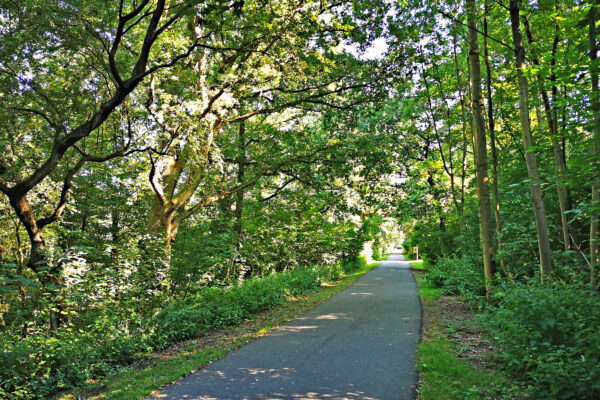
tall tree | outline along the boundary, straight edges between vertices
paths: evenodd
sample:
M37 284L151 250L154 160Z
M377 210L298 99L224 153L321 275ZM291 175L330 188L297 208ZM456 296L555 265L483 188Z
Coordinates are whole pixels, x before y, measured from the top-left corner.
M168 7L166 0L131 2L123 0L109 7L92 2L86 4L75 1L43 3L31 2L21 5L13 1L2 5L11 21L3 40L0 62L0 93L6 94L2 108L2 146L13 150L0 156L0 191L8 197L11 207L27 231L30 242L29 266L49 288L60 284L59 264L50 265L45 250L44 228L60 219L66 206L73 179L86 163L107 161L134 151L131 128L132 114L126 100L147 76L172 66L192 52L197 43L188 42L160 56L156 54L155 47L163 45L162 41L194 6L194 1ZM57 196L48 200L41 196L42 185L50 179L62 182ZM58 327L57 313L53 312L51 319L52 328ZM92 141L87 139L101 127L106 128ZM33 146L38 154L32 154L29 146ZM41 207L37 207L37 200L41 200ZM114 138L106 140L112 132ZM98 15L90 19L86 15ZM50 290L56 298L56 291Z
M572 250L572 242L567 212L570 204L566 172L566 162L562 147L559 141L556 107L552 103L556 97L556 77L555 72L556 54L559 41L559 30L556 23L551 55L552 58L551 63L552 70L550 80L553 84L552 91L553 95L551 100L546 89L544 78L540 75L537 76L537 90L542 100L547 119L554 156L555 167L557 176L556 181L556 185L559 202L564 247L565 251ZM528 40L528 43L533 46L534 40L530 24L528 19L524 17L523 22ZM540 67L540 62L535 53L532 58L533 64Z
M477 180L477 191L479 200L480 232L486 284L486 293L489 300L492 290L491 281L494 270L493 258L494 254L489 187L489 183L486 139L484 120L484 107L482 91L480 60L480 53L476 20L477 16L475 5L475 0L467 0L466 5L468 29L469 57L469 63L471 75L471 83L473 118L473 128L474 150Z
M530 179L530 190L536 223L540 263L540 269L542 282L549 279L552 271L552 264L548 228L544 203L540 185L540 178L535 153L535 149L531 132L529 116L529 105L528 82L522 71L526 67L525 58L525 49L522 42L520 22L520 0L511 0L510 5L510 15L513 43L519 90L519 110L522 135L528 174Z
M153 163L150 179L155 196L149 216L148 231L165 235L167 264L173 241L182 222L210 204L254 185L266 174L273 174L282 168L331 148L331 144L279 159L250 174L245 174L244 182L225 182L218 161L220 150L216 142L227 127L258 116L275 115L300 109L315 116L328 107L345 111L373 96L377 85L376 76L385 73L385 68L370 70L365 66L374 64L359 60L347 52L334 51L333 46L353 36L359 29L358 18L351 18L344 25L331 10L343 5L349 15L362 12L359 3L346 2L312 7L298 7L294 4L283 2L269 9L248 1L241 6L245 17L241 22L232 17L223 19L218 28L220 35L202 34L213 25L205 18L194 18L194 36L198 45L194 74L184 71L180 72L191 84L185 87L173 86L169 79L157 80L151 103L147 108L152 129L163 133L158 160ZM174 98L193 111L186 115L171 107L170 101ZM367 18L378 20L386 7Z
M496 237L501 267L505 275L509 275L504 256L502 254L502 232L501 207L498 185L498 158L496 140L495 122L494 113L492 87L492 73L490 63L490 59L488 41L488 7L487 0L485 0L484 5L484 59L486 67L486 87L488 119L490 138L490 144L492 160L492 184L494 199L494 207L496 227Z

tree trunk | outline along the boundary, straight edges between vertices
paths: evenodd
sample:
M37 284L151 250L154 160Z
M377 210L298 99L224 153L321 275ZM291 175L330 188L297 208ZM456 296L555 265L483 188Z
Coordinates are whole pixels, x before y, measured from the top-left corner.
M17 269L17 276L24 276L25 260L25 256L20 235L20 222L11 217L12 222L13 220L15 232L15 236L17 247L16 251L15 258ZM19 292L21 300L21 307L26 310L27 307L27 298L26 289L21 285L19 285ZM24 321L21 331L21 338L26 338L28 333L28 321Z
M596 32L597 10L593 6L590 11L589 34L590 59L591 89L591 103L593 114L593 151L592 155L593 159L593 165L597 165L600 151L600 116L599 81L596 63L598 49L596 39ZM591 202L590 247L591 279L592 286L596 286L596 279L597 269L599 262L599 251L598 247L599 233L599 220L600 216L598 211L599 201L599 181L596 169L594 169L592 181L591 196Z
M519 87L519 106L520 118L527 169L530 180L530 190L536 223L539 250L541 278L542 282L551 277L552 265L550 247L546 215L540 184L539 174L530 126L529 115L528 86L527 80L523 75L522 69L525 65L525 50L522 43L522 38L520 24L520 0L511 0L510 5L510 14L517 75Z
M565 251L571 250L572 246L569 223L566 211L570 209L569 202L569 196L567 187L566 166L564 154L558 139L558 125L554 107L551 103L542 77L538 75L537 79L539 95L542 99L550 133L551 142L553 147L555 167L557 173L556 182L560 210L563 240ZM529 44L533 44L534 40L528 20L524 18L524 25ZM557 34L554 39L554 42L552 55L555 55L559 39ZM539 60L534 55L533 60L535 65L540 66ZM541 118L539 122L541 126Z
M27 266L34 271L45 291L48 295L49 301L48 307L49 311L49 322L51 330L56 330L62 322L62 316L61 312L62 306L60 299L60 287L62 284L60 274L60 268L51 266L47 258L45 250L45 241L42 230L38 225L33 211L31 208L25 195L15 195L9 197L10 203L27 232L30 243L30 254Z
M115 207L111 212L111 239L112 243L111 250L111 262L114 268L118 265L118 250L117 248L119 240L120 211Z
M476 27L476 19L475 0L466 0L468 26L469 60L471 75L471 83L473 118L474 154L475 158L477 181L477 190L479 199L480 231L486 286L486 296L489 300L492 289L491 282L494 271L493 258L494 250L493 246L491 216L486 138L483 111L484 107L481 84L480 55Z
M240 270L238 276L238 285L242 285L243 281L247 278L251 271L250 267L244 261L241 255L242 244L243 220L243 211L245 190L241 189L236 193L235 202L235 209L234 214L235 220L233 229L234 231L235 243L236 261L240 266ZM241 120L238 132L239 151L237 159L238 169L237 179L239 185L243 184L245 175L246 151L245 128L245 122Z
M498 185L498 174L497 170L498 164L498 160L495 133L495 123L493 111L492 90L492 80L487 35L488 37L488 9L486 0L484 7L485 7L484 24L484 57L487 76L486 76L488 111L488 119L490 135L490 143L492 159L492 184L494 200L494 205L496 228L496 237L498 252L501 253L503 244L502 235L502 224L500 211L501 209ZM500 261L501 267L506 277L510 276L508 270L504 257L500 254Z
M465 232L464 214L465 193L467 166L468 140L467 142L467 125L468 123L466 113L465 101L462 89L462 85L460 77L460 66L458 61L456 27L453 29L453 55L455 67L456 78L461 108L462 124L461 130L462 134L462 146L461 169L460 199L459 218L460 230L461 234Z

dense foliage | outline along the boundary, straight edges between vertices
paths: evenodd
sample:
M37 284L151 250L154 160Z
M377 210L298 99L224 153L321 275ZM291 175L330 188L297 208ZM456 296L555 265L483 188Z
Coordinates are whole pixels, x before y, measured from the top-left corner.
M203 288L198 292L171 302L158 313L150 316L143 316L135 305L130 305L128 310L122 303L115 310L95 310L95 316L88 315L88 321L79 321L71 326L59 329L50 336L33 335L17 342L12 341L8 336L2 336L0 359L0 396L5 397L14 396L28 398L48 396L58 389L74 387L83 383L87 379L97 379L155 350L159 350L177 341L197 337L208 329L221 328L235 324L261 311L268 310L286 301L289 296L298 296L318 288L321 282L316 270L299 269L262 279L253 278L245 282L243 286L230 289L216 288Z
M587 288L580 288L562 284L541 287L536 284L526 285L522 284L507 290L502 301L496 306L490 309L486 315L486 323L501 351L497 356L511 371L524 376L533 383L538 398L577 399L594 399L600 397L600 338L599 329L600 320L598 295Z
M599 169L597 29L599 5L596 1L470 1L460 2L419 2L417 23L427 38L417 50L417 69L412 98L400 105L407 120L402 124L413 144L398 217L407 236L404 245L409 250L418 245L420 255L428 260L429 280L447 294L464 296L484 307L490 335L496 339L499 363L534 389L537 398L597 398L600 349L597 336L598 284L598 175ZM491 202L487 211L480 208L487 198ZM481 128L487 137L482 141L476 134ZM477 34L474 42L467 39L471 33ZM433 23L433 15L445 22ZM484 92L478 100L476 87Z

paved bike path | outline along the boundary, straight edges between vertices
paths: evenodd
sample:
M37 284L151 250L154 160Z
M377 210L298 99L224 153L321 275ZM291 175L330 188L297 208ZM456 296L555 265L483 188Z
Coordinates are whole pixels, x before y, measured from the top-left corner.
M155 399L195 399L200 400L251 399L350 399L411 400L416 398L417 375L415 367L416 347L420 337L421 321L421 306L415 281L403 256L393 253L387 261L363 276L347 289L266 336L255 340L185 378L178 381L151 397Z

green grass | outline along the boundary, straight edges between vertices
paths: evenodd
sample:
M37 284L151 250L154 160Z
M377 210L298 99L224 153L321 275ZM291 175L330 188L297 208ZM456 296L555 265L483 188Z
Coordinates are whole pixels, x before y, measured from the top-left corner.
M413 261L409 263L411 267L411 269L420 270L427 270L429 269L429 265L427 261L423 260L418 260L420 261Z
M446 322L435 313L431 313L427 328L427 338L417 348L420 379L419 400L493 400L525 398L528 390L513 383L493 364L488 363L486 371L468 363L465 359L459 358L456 354L460 352L459 344L452 341L446 336L450 330ZM424 311L436 306L436 300L443 295L442 289L436 288L427 280L427 272L416 270L413 273L419 286L419 294L423 301Z
M489 399L496 398L497 394L507 390L504 379L496 373L485 372L470 365L465 361L457 357L451 350L451 343L447 338L440 337L421 343L418 347L419 360L418 366L423 384L419 393L420 400L440 400Z
M437 299L443 295L443 290L439 288L434 287L427 279L423 272L415 271L414 275L418 285L420 298L424 301L433 301Z
M370 264L358 271L344 276L339 280L307 296L291 300L283 305L234 327L230 328L226 339L218 339L206 346L199 349L195 346L194 341L188 341L183 350L179 350L168 356L155 356L156 361L142 369L125 368L101 382L90 383L88 386L58 397L62 400L87 399L118 400L131 400L143 398L149 395L154 391L202 367L250 341L266 334L273 329L321 303L325 300L350 286L355 280L381 263L380 262Z
M101 389L102 393L91 397L92 399L131 400L145 397L158 388L164 386L206 364L213 360L220 358L231 351L253 339L255 336L246 336L222 344L213 346L194 352L183 352L175 356L158 361L150 367L137 371L125 369L107 380ZM76 398L67 396L62 399Z

